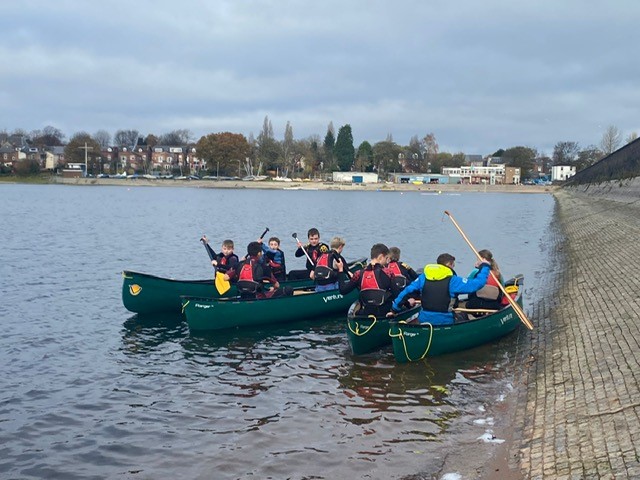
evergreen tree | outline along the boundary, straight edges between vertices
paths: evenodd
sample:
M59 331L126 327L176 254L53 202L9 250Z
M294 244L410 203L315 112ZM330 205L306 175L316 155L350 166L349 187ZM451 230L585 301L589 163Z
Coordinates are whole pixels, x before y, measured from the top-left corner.
M334 152L338 167L342 171L349 171L353 166L355 158L355 150L353 144L353 137L351 127L348 123L340 128L334 148Z

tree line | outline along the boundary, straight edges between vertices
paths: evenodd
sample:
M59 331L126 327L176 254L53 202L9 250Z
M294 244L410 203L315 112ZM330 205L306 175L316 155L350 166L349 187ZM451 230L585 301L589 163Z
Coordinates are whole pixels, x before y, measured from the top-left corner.
M443 167L458 167L464 164L466 156L463 152L441 152L435 136L431 131L422 137L414 135L406 146L397 144L390 133L386 139L373 144L365 140L355 149L351 124L342 125L336 133L331 121L323 138L316 134L304 139L295 139L291 123L287 122L282 141L275 138L271 120L266 115L257 138L251 133L248 138L240 133L224 132L207 134L197 140L188 129L175 130L158 136L152 134L142 135L135 129L117 130L113 136L105 130L99 130L93 134L78 131L67 141L63 132L51 126L29 132L17 128L11 134L0 130L0 144L13 137L22 137L27 145L34 147L64 146L66 163L84 163L86 145L88 158L93 162L101 152L111 146L132 150L136 148L151 149L159 145L195 147L197 157L204 161L209 172L221 175L233 175L237 172L249 174L258 174L271 171L283 176L310 176L314 174L349 170L375 172L382 176L391 172L440 173ZM546 172L553 165L570 165L582 170L619 148L622 143L622 133L614 126L609 126L603 134L600 144L582 147L575 141L560 141L556 143L551 157L541 155L534 147L518 146L498 150L490 156L500 158L500 163L521 168L522 177L531 177L535 164L543 164ZM628 143L638 137L635 132L625 139Z

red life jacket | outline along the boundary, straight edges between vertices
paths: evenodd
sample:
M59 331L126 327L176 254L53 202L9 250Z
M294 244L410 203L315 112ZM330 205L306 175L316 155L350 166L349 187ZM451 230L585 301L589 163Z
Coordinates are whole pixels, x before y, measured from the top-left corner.
M254 274L254 266L250 260L246 260L243 264L240 270L237 285L238 292L242 294L256 294L260 285L255 279Z
M375 272L375 268L366 268L362 273L360 283L360 300L363 305L368 306L379 306L383 305L389 296L388 292L380 288Z
M408 281L407 277L403 274L399 264L395 261L388 263L386 270L390 275L393 285L400 290L404 288L407 285Z
M318 259L315 266L314 271L314 275L316 279L325 280L330 279L335 270L332 267L333 260L333 256L330 251L329 253L322 253Z

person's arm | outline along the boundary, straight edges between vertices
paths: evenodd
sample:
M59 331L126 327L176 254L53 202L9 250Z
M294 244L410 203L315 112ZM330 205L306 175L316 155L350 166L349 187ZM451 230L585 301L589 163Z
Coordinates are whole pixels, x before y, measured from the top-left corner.
M230 255L228 259L227 260L227 265L226 276L227 276L226 280L231 280L235 278L237 270L238 270L239 260L237 256L235 255Z
M425 279L425 275L421 274L412 282L403 289L398 295L394 301L392 305L392 310L397 312L400 311L400 306L404 298L410 293L411 293L423 290Z
M338 271L338 285L340 293L344 295L349 293L358 287L361 274L362 270L358 271L350 277L348 275L345 271L346 267L346 263L344 261L340 261L337 263Z
M484 262L477 266L479 270L476 276L472 279L461 277L455 275L451 278L449 290L452 297L456 295L474 293L486 284L490 270L490 265Z
M406 269L407 269L407 276L410 282L414 281L418 276L418 275L414 269L410 266L406 264L404 264Z

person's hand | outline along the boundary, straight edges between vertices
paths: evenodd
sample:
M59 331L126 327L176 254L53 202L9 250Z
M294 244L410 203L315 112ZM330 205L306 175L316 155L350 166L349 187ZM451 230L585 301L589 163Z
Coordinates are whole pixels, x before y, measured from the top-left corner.
M312 269L312 271L310 271L309 277L313 280L315 277L315 273Z
M217 260L213 259L215 260L211 260L211 263L214 267L218 265L218 264Z
M344 264L341 259L339 259L335 261L336 266L338 271L341 273L344 271Z
M414 298L408 298L407 301L410 306L411 307L415 306L416 303L416 299Z
M223 278L225 281L229 281L230 279L229 275L226 272L223 277Z
M262 244L263 240L262 237L261 237L257 239L257 242Z
M483 260L478 260L475 265L475 268L480 268L483 266L481 265L486 265L490 267L491 267L491 265L489 261L482 259Z
M274 290L275 289L278 289L280 286L279 282L276 281L273 285Z
M396 315L395 312L391 311L389 311L386 315L387 318L391 318L395 316Z
M205 236L207 235L203 235L200 240L203 243L208 243L208 238Z

